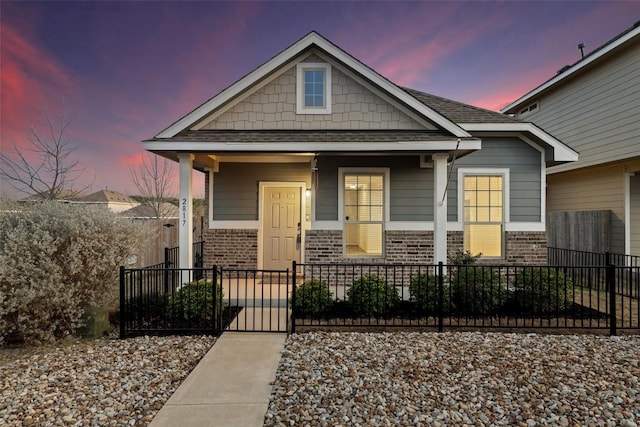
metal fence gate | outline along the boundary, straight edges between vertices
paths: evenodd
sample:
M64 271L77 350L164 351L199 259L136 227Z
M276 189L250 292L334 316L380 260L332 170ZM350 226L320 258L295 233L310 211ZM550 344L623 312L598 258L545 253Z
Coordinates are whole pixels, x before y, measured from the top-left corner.
M288 332L290 319L289 300L291 291L289 271L210 268L195 268L189 269L167 268L162 264L148 268L120 269L120 338L142 335L194 334L210 334L217 335L224 331L253 332Z

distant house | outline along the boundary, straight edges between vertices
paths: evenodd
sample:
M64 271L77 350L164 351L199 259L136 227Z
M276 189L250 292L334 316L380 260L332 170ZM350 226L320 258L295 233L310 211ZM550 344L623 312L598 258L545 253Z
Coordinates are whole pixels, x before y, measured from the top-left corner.
M156 218L161 219L178 219L178 207L171 203L163 202L159 205L158 210L150 203L144 203L122 212L119 214L123 217L137 219L152 219Z
M633 26L571 65L563 68L553 77L504 108L502 112L533 123L557 137L580 153L580 159L576 162L550 166L547 170L547 208L549 212L599 210L611 210L610 230L602 230L610 235L609 250L613 252L640 255L640 21Z
M285 269L294 261L306 263L408 263L447 262L447 252L466 249L494 263L542 263L546 261L544 168L577 160L576 152L533 124L504 115L406 88L393 83L314 31L289 47L144 143L147 150L179 162L180 187L178 224L181 268L192 266L192 169L205 172L206 213L204 263L240 268Z
M68 189L63 188L58 190L54 200L56 200L65 202L70 201L75 201L85 196L85 195L81 193L74 190ZM33 195L26 197L20 201L41 201L47 199L49 199L49 195L44 192Z
M87 205L93 205L97 207L102 207L110 210L115 213L119 213L140 205L139 203L127 196L118 192L104 189L80 198L76 200L77 203L81 203Z

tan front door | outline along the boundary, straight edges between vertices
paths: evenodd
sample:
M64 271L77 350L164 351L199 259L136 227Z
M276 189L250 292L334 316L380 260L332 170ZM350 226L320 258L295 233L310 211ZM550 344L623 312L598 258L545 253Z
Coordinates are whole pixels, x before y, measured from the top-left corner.
M300 187L264 187L264 194L263 221L262 225L263 239L263 269L283 270L289 268L293 260L299 261L300 244L298 240L300 231Z

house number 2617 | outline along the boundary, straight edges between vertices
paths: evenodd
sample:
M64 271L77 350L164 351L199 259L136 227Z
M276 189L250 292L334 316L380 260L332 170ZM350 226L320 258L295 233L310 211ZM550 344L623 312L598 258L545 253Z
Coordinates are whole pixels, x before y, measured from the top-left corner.
M182 202L182 225L185 226L187 221L187 199L185 198L183 198L181 202Z

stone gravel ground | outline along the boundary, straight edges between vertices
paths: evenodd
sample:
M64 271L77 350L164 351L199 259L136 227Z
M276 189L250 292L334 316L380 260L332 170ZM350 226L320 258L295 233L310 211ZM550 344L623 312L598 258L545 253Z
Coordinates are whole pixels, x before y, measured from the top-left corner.
M632 427L640 423L640 336L610 337L587 335L552 335L455 332L449 333L311 333L289 336L281 359L264 426L444 426L455 425L478 426L611 426Z
M44 349L33 354L7 360L0 366L0 426L145 426L215 342L215 337L207 336L187 337L141 337L123 340L105 339L62 346L55 349Z

